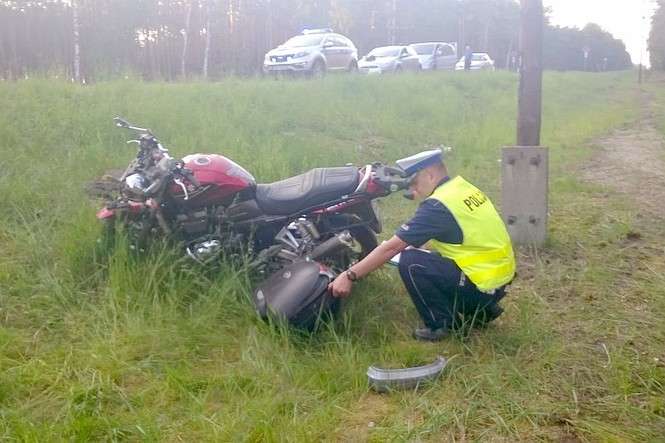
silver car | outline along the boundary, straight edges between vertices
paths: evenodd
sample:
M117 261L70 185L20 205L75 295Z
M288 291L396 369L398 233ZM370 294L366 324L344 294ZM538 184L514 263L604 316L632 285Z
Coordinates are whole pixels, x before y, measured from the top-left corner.
M398 73L404 71L412 71L416 72L422 69L418 56L415 50L408 46L387 46L375 48L371 51L358 62L359 72L367 74Z
M428 42L424 43L417 43L409 45L417 52L423 70L454 70L457 59L456 48L455 44L440 42Z
M306 30L301 34L291 38L283 44L265 54L263 69L266 74L291 73L303 73L318 76L330 71L356 71L358 66L358 51L351 40L339 34L334 33L329 29L318 29L314 30Z

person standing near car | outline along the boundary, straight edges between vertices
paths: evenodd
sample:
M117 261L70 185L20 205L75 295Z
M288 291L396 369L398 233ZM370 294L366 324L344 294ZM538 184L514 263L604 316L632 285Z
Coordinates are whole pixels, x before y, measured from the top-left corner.
M409 190L411 197L423 200L412 219L400 227L392 238L380 245L363 259L338 276L329 286L334 297L345 297L350 295L353 283L378 268L398 254L400 276L424 324L423 328L416 328L413 334L417 340L435 341L445 338L455 329L466 323L484 324L497 318L503 311L499 304L515 274L515 261L511 241L504 224L488 197L484 193L460 176L451 179L443 162L441 149L436 149L402 159L398 163L410 178ZM425 244L429 243L429 250L418 249Z
M470 71L472 61L473 53L470 45L466 45L465 49L464 58L464 70L466 71Z

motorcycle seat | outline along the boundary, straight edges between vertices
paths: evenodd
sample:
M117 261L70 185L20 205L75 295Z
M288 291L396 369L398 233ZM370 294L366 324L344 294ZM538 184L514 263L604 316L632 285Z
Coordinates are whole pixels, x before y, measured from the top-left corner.
M258 184L256 188L256 200L259 206L267 215L292 215L301 210L326 203L338 199L342 196L352 193L357 187L359 183L359 173L356 167L335 167L331 168L317 168L300 175L269 184Z

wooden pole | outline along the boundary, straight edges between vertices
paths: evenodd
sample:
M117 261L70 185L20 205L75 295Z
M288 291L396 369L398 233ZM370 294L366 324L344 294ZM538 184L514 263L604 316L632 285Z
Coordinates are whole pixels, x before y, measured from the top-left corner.
M521 17L520 52L521 57L517 128L517 146L503 148L502 157L502 215L512 239L516 244L531 245L541 245L546 240L548 212L548 150L540 145L542 99L542 47L544 22L542 0L521 0Z
M519 99L519 109L517 135L517 146L536 146L540 145L542 99L542 65L543 31L543 11L542 0L521 0L521 23L520 44L522 59L520 74Z

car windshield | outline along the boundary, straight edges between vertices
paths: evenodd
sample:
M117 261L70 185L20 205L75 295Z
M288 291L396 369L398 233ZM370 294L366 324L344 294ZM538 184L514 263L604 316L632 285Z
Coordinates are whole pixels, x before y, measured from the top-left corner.
M485 61L485 55L483 54L473 54L472 59L474 61Z
M414 48L418 55L431 55L434 51L436 44L416 44L411 46Z
M322 40L325 37L321 35L300 35L290 39L281 46L294 48L303 47L316 46L320 45Z
M380 48L376 48L371 51L368 55L368 57L397 57L401 51L401 47L384 47Z

